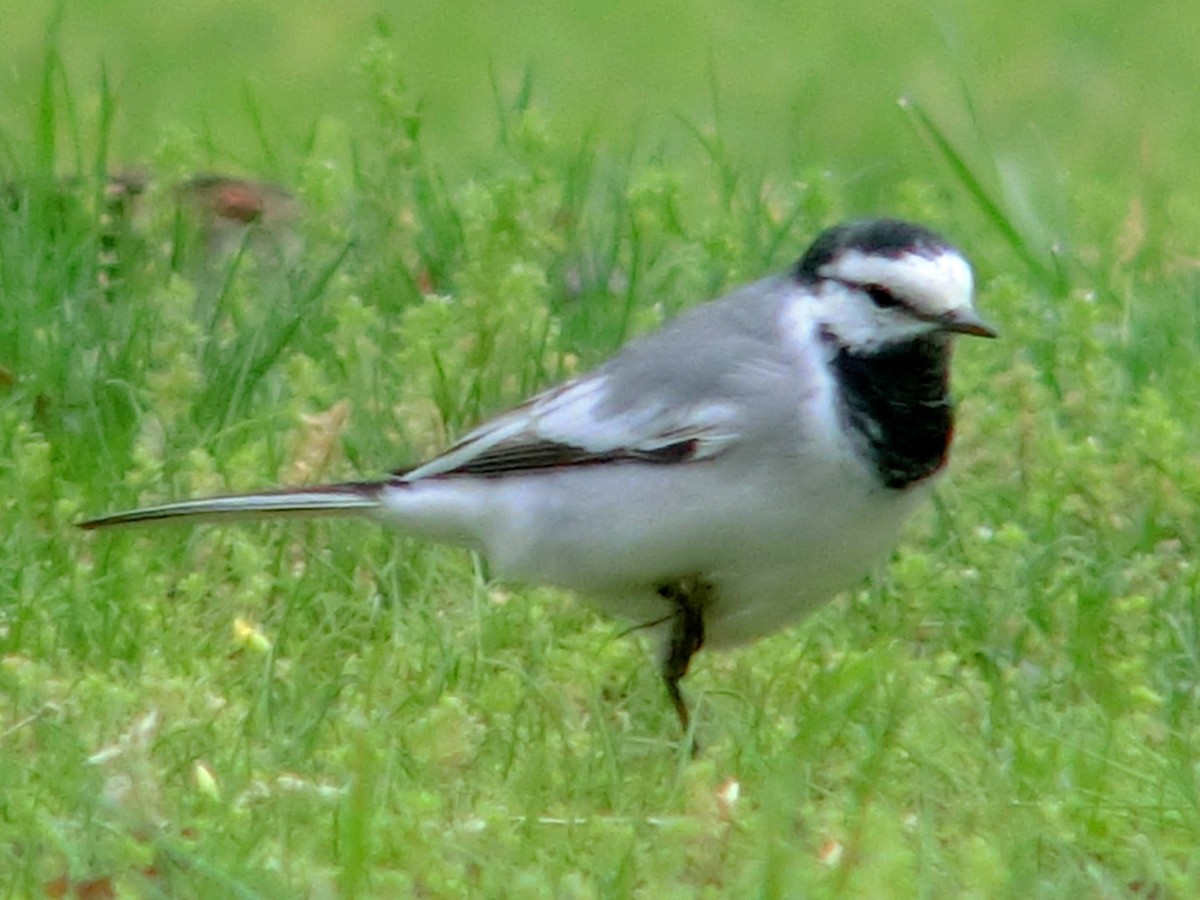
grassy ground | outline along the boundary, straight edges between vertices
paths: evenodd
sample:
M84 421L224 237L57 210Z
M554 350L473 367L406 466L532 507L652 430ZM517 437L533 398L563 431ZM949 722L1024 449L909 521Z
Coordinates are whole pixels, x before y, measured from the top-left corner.
M744 162L739 115L659 152L604 128L582 143L579 126L512 97L485 117L493 137L468 164L441 156L452 121L427 134L398 37L368 41L355 54L360 115L316 138L259 142L307 212L207 254L168 185L211 162L221 143L172 125L137 142L120 128L98 80L64 82L52 62L31 74L26 114L0 141L12 187L0 212L0 529L0 887L10 896L452 897L767 896L1190 897L1200 892L1200 617L1196 603L1200 315L1197 311L1195 177L1183 165L1186 132L1170 50L1180 39L1149 14L1094 22L1029 9L1038 39L1004 71L959 70L971 96L987 96L974 125L923 92L907 110L836 106L835 59L812 71L810 113L833 130L782 163ZM801 627L733 654L701 656L689 681L706 753L688 759L644 648L555 592L491 586L468 555L402 541L360 523L76 534L79 517L155 499L298 480L371 475L430 453L477 418L596 361L675 310L791 260L820 227L856 211L888 211L941 227L979 262L981 309L1004 330L1003 342L962 347L955 367L962 414L952 473L884 572ZM129 233L100 224L103 184L86 179L64 192L52 171L100 171L137 149L159 172ZM800 42L825 29L865 59L894 44L912 69L911 23L815 17ZM1028 130L1046 143L1043 165L1029 163ZM988 31L984 17L966 17L958 41ZM991 30L1002 48L1019 33L1007 17ZM1143 78L1131 89L1120 66L1133 65Z

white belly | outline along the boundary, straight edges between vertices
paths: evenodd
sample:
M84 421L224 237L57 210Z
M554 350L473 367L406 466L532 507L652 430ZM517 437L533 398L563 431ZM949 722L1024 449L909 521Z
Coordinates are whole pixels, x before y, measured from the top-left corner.
M729 470L701 462L687 467L645 467L643 476L626 466L580 468L492 480L432 480L398 488L382 514L403 529L470 546L484 552L496 577L517 582L551 584L571 589L604 612L638 623L658 620L672 612L669 604L655 593L655 586L676 578L699 577L717 588L704 613L707 646L730 646L765 635L794 622L842 590L857 583L891 548L905 519L928 492L923 486L901 493L873 486L859 474L832 467L823 478L805 478L803 487L781 484L779 478L729 479Z

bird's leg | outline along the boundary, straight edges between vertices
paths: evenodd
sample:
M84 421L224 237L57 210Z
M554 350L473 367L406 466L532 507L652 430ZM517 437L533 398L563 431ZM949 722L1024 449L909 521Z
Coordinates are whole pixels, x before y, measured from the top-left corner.
M684 579L658 587L659 595L673 603L674 609L671 618L671 630L661 668L661 674L685 735L689 735L690 721L689 711L680 689L679 683L688 670L691 658L702 647L704 640L703 610L709 586L694 579ZM698 745L693 738L692 751L694 755L699 752Z

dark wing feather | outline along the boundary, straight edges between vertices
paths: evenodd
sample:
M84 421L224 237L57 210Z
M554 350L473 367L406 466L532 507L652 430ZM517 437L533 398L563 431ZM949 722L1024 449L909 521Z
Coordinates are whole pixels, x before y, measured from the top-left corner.
M518 472L631 461L650 463L678 463L686 461L694 456L700 444L693 438L687 438L650 449L616 448L598 452L575 446L543 439L520 441L495 446L463 462L455 468L438 473L443 476L468 474L490 476L510 474Z

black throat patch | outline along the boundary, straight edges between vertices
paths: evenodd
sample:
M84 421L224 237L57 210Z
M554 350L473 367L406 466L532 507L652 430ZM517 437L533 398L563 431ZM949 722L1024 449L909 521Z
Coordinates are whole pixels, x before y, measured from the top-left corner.
M892 489L903 489L934 474L944 465L953 432L953 408L948 389L949 343L939 338L922 338L859 355L840 347L834 360L844 410L850 425L863 438L869 459L874 463L883 484Z

